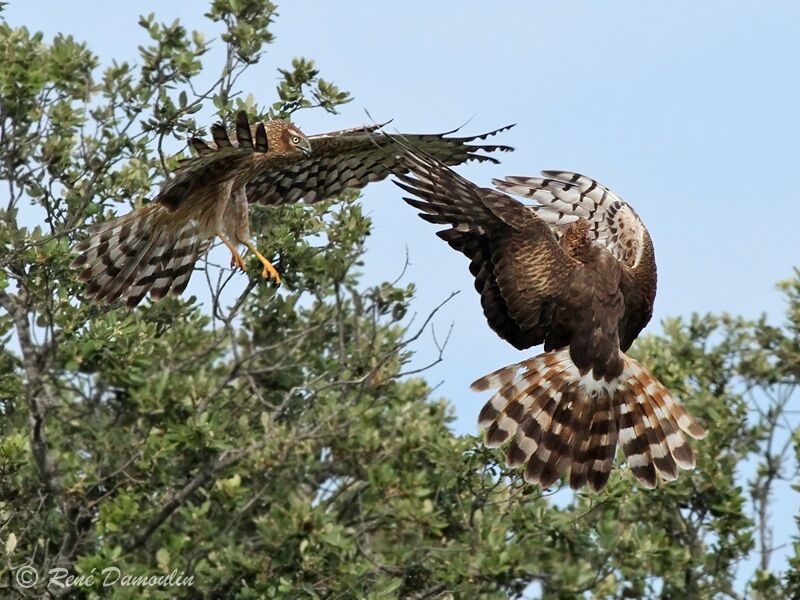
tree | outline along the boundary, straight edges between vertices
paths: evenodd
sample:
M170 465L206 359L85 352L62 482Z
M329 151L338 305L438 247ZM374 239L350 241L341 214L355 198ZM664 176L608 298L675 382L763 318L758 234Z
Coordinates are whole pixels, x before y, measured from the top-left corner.
M221 24L225 66L211 87L198 88L204 57L213 48L200 33L145 17L139 23L151 38L138 66L116 62L99 74L98 60L86 46L65 35L46 42L42 35L4 22L0 23L0 175L9 196L0 208L0 331L5 345L0 357L0 530L4 595L16 597L327 597L414 598L540 596L545 598L600 597L776 598L800 595L800 545L784 573L772 570L769 514L776 484L797 477L790 454L798 451L800 435L789 404L800 377L800 274L782 285L790 307L784 327L722 315L666 321L663 336L642 339L636 353L710 425L708 438L698 446L699 469L651 493L638 490L627 472L618 469L602 494L558 495L521 484L477 438L452 434L448 402L433 399L425 381L407 370L414 343L429 324L405 317L413 303L414 285L399 281L364 288L357 272L371 226L352 193L333 203L275 207L255 215L253 229L279 259L287 286L279 292L253 279L232 297L230 272L207 262L208 299L164 300L138 310L94 306L82 301L82 288L68 268L71 246L87 224L143 203L178 161L164 149L199 129L193 115L212 103L223 119L241 107L265 118L315 108L333 111L350 96L322 78L310 60L298 59L281 73L274 103L264 107L238 94L236 77L262 57L276 9L266 0L213 0L207 17ZM760 564L744 590L734 582L742 560L754 553ZM124 586L116 577L170 575L171 582ZM759 464L746 490L737 471L747 461ZM21 567L35 567L41 579L28 588ZM64 588L68 575L81 579Z

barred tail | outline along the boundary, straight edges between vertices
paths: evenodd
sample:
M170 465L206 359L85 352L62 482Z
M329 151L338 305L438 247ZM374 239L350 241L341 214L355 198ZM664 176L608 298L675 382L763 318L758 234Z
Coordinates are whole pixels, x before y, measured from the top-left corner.
M78 279L87 282L86 293L99 301L109 302L123 301L130 307L136 306L149 291L152 299L159 299L171 291L176 295L181 293L187 285L198 255L205 249L205 239L198 235L197 224L193 221L181 225L171 222L169 210L158 204L150 204L127 215L102 224L92 230L88 238L78 243L73 250L79 254L71 264L71 268L82 269Z
M705 432L663 385L647 370L630 357L623 355L624 367L621 375L610 382L595 380L590 372L582 376L571 360L568 348L545 353L486 375L471 384L474 390L498 389L480 412L479 426L486 430L486 446L498 447L511 440L505 457L510 468L525 465L524 477L526 481L548 487L569 470L571 488L577 489L588 483L597 492L607 483L619 439L631 471L643 487L655 488L658 475L667 482L676 479L679 469L693 469L696 461L683 433L697 439L704 437Z

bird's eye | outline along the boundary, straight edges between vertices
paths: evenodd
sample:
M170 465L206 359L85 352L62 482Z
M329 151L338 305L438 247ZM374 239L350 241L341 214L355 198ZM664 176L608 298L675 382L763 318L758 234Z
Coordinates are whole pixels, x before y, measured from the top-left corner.
M300 138L297 136L292 136L291 141L293 144L297 144L300 142Z

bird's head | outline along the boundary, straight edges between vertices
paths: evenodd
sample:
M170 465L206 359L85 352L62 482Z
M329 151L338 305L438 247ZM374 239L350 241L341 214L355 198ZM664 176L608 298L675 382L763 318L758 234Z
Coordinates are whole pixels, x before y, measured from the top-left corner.
M288 155L298 153L305 155L311 154L312 150L310 142L305 134L292 124L286 121L278 120L265 122L269 144L269 148L272 152Z

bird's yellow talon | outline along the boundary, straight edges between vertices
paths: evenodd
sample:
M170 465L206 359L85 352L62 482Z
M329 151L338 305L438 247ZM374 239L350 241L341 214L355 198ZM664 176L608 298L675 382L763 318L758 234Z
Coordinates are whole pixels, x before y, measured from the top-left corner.
M243 272L247 272L246 264L240 254L237 252L234 256L232 253L231 263L231 267L234 268L239 267Z
M268 262L266 262L263 267L262 274L262 278L269 278L274 280L277 285L280 285L281 281L280 275L274 267Z
M263 266L261 277L274 280L277 285L280 285L281 281L279 273L269 261L257 250L253 244L248 242L249 243L245 243L246 247L256 256Z
M230 266L233 268L238 267L242 269L242 271L246 271L246 265L242 257L235 246L233 245L221 231L217 231L216 234L231 252L231 259Z

